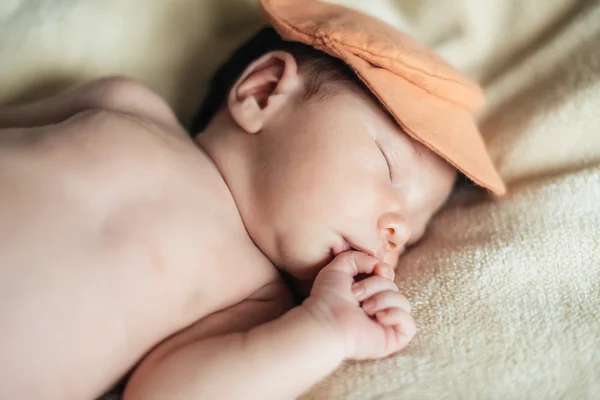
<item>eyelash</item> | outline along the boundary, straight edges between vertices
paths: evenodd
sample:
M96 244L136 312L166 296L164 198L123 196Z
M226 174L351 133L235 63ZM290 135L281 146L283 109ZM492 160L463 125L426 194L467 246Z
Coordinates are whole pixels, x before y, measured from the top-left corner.
M394 177L393 170L388 158L385 153L381 148L378 144L378 146L379 150L383 157L386 163L388 170L388 171L390 182L392 182L394 181Z

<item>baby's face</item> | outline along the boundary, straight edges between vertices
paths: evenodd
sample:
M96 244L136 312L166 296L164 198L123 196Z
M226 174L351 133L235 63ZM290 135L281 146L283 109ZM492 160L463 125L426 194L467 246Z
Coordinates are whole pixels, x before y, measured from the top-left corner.
M406 246L417 242L423 235L430 219L444 203L450 194L456 175L454 169L424 146L410 139L391 119L370 96L357 87L349 86L347 92L320 100L312 100L295 106L291 104L267 127L260 132L260 158L264 160L252 183L255 193L252 209L251 235L268 257L296 280L310 283L319 270L338 254L349 249L356 249L376 256L394 265Z

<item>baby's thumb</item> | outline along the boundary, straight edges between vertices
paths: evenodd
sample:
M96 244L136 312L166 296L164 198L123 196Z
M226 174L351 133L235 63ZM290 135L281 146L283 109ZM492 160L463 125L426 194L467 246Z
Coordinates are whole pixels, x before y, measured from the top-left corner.
M353 277L359 274L372 274L377 266L381 262L376 258L361 252L355 251L348 251L338 255L329 265L325 267L323 271L328 270L343 272Z

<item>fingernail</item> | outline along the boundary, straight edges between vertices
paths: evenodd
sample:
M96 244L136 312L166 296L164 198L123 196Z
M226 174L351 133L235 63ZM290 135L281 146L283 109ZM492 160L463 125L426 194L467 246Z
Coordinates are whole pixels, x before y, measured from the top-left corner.
M359 283L356 283L352 285L352 291L353 295L357 296L361 295L364 291L364 285L363 285Z
M390 272L389 272L391 280L394 280L395 278L395 269L391 267L390 268Z
M382 273L387 276L389 277L393 277L394 276L394 272L392 267L389 264L385 263L382 262L379 267Z

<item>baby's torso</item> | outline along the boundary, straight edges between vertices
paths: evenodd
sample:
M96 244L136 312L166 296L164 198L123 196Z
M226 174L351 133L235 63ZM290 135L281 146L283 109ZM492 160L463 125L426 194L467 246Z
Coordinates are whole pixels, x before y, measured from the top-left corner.
M209 160L190 140L129 118L99 111L79 115L60 125L34 129L0 131L0 319L2 326L0 337L0 386L7 384L30 388L34 383L48 392L69 393L78 398L98 394L128 370L153 346L168 336L209 314L239 302L270 281L277 279L277 272L247 236L233 203Z

